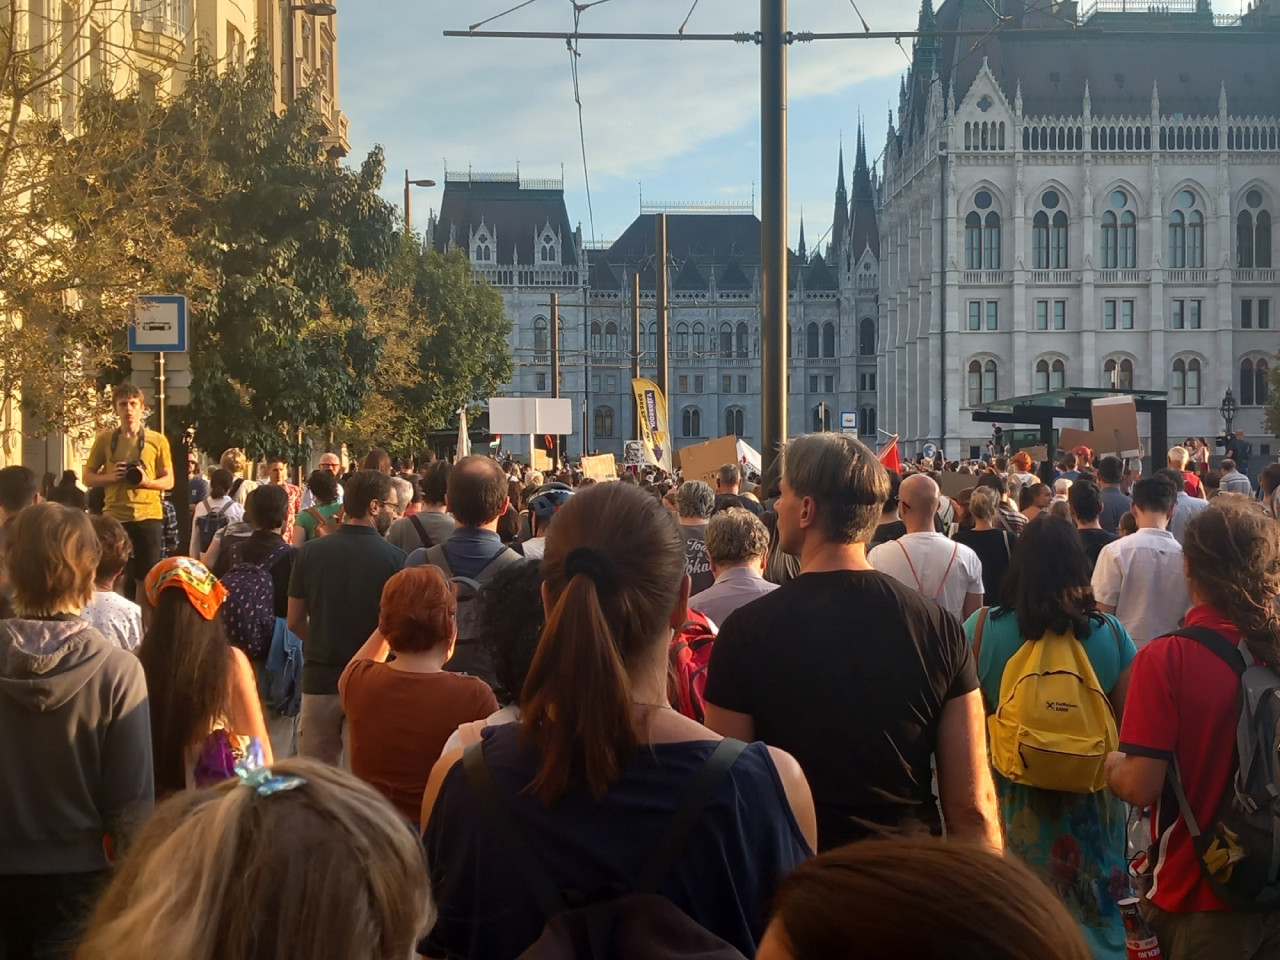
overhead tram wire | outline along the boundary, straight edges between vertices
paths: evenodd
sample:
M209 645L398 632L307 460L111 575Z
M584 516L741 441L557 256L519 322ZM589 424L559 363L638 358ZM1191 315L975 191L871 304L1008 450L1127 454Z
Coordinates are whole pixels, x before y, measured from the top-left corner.
M678 34L683 35L686 28L700 0L693 0L693 3L678 30Z
M522 0L524 1L511 8L474 24L469 27L469 31L475 31L480 27L492 22L517 11L534 3L537 0Z
M530 39L588 41L714 41L758 44L761 40L757 32L747 32L708 34L553 32L549 31L508 31L446 30L441 33L446 37L497 39ZM944 30L922 31L906 30L888 31L813 33L809 32L791 33L788 41L792 43L832 40L896 40L926 37L936 38L955 37L986 37L992 32L988 30ZM1024 37L1050 39L1074 35L1101 36L1103 31L1101 27L1076 27L1075 29L1053 28L1005 28L998 32Z

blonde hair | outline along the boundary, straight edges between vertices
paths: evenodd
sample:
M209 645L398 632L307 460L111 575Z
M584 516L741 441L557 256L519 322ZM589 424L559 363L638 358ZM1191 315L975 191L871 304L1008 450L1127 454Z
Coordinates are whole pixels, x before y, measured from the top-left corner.
M1000 497L999 492L993 488L986 486L980 486L973 489L968 506L970 513L977 519L987 522L991 522L998 516Z
M1178 470L1183 470L1186 466L1190 458L1189 452L1184 446L1176 445L1169 449L1167 459L1170 466L1175 466Z
M46 502L27 507L19 512L9 526L4 551L4 574L12 592L13 608L20 617L33 618L78 612L93 599L96 573L101 554L99 540L87 515L81 511L54 503Z
M382 795L350 774L318 762L294 758L272 766L274 777L304 777L304 785L264 796L233 779L211 790L179 792L157 808L98 904L76 960L121 960L163 956L192 960L247 960L265 956L278 960L406 960L433 918L424 859L417 837Z
M233 447L224 451L219 460L219 466L230 471L234 475L243 472L249 465L248 459L243 449Z

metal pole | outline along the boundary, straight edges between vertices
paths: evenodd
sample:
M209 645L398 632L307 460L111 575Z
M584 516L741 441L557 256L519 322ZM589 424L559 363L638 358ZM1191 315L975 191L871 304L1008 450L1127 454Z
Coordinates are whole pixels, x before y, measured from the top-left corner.
M166 391L165 354L159 351L156 355L155 375L156 387L157 424L159 433L166 434L166 402L167 398Z
M762 428L760 450L763 468L767 470L777 457L787 437L787 271L787 172L786 67L787 63L786 0L761 0L761 176L762 180L761 297Z
M559 343L560 329L559 298L557 293L551 293L550 300L551 374L551 398L560 398L560 356ZM554 441L554 449L553 454L556 468L561 465L561 437L556 435Z
M667 268L668 258L667 214L659 212L655 219L655 253L656 285L657 337L657 369L655 382L669 402L668 380L669 352L668 272Z
M640 377L641 329L640 290L640 274L636 271L631 278L631 375L633 381ZM639 440L641 435L640 420L641 412L639 403L635 400L634 386L632 390L633 424L632 439Z
M409 171L406 168L404 180L404 215L406 234L411 230L411 201Z

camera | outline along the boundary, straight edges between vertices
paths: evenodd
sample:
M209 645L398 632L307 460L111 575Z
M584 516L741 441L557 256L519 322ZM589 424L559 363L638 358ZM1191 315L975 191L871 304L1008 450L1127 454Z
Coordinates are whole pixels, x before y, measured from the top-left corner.
M121 479L126 483L135 486L141 485L145 477L143 465L140 460L134 460L124 463L125 468Z

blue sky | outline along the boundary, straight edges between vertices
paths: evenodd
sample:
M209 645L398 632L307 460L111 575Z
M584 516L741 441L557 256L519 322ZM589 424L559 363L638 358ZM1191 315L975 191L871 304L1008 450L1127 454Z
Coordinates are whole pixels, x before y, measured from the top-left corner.
M581 221L587 241L592 238L568 52L559 41L444 38L444 29L464 29L515 4L517 0L342 0L338 19L341 104L350 119L353 164L377 143L385 148L388 169L385 196L400 205L405 167L413 178L442 180L446 163L452 171L519 171L528 178L564 178L571 222ZM616 239L637 215L640 202L676 202L748 202L759 193L759 51L755 44L582 42L578 69L596 241ZM802 210L810 249L831 226L839 142L843 132L847 171L851 174L858 117L865 117L870 156L882 153L889 106L896 107L899 76L909 62L893 41L822 41L790 47L790 243L796 245ZM676 32L693 0L608 0L582 13L582 31ZM759 5L746 0L699 0L687 32L728 33L758 29ZM853 31L861 26L850 0L790 0L789 26L792 31ZM573 27L570 0L537 0L485 29L566 31ZM872 30L913 29L919 7L909 0L862 0L857 5ZM441 197L441 188L414 188L413 221L419 231Z

